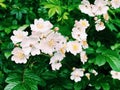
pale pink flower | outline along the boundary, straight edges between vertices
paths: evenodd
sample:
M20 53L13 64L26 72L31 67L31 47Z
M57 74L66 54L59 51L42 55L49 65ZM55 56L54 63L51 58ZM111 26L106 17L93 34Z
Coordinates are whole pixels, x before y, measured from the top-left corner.
M49 31L53 26L49 21L45 21L41 18L37 20L37 19L34 20L34 24L31 24L30 26L32 31L38 32L42 32L41 33Z
M13 42L15 44L21 42L26 36L27 38L28 32L20 30L14 30L13 33L15 35L11 36L12 43Z
M80 42L76 41L69 41L67 44L67 52L70 52L74 55L76 55L82 51L82 48Z
M113 70L109 73L111 73L113 79L117 79L120 80L120 72L118 72Z
M84 69L79 68L81 69L75 68L71 74L70 79L76 81L74 82L78 82L81 81L81 77L85 76L84 75Z
M28 58L29 58L29 55L26 55L22 49L18 47L17 47L13 49L12 53L13 55L11 59L13 61L15 61L15 63L26 63Z
M40 53L39 42L39 38L33 36L29 36L29 37L23 39L23 40L20 45L21 45L21 46L23 50L26 55L29 54L33 55L31 56L39 55Z

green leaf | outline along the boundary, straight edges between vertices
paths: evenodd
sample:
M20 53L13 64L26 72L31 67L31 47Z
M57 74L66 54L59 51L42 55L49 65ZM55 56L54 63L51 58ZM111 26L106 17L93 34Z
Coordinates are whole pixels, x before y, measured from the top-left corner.
M90 47L86 49L87 54L91 54L95 53L95 50L92 48Z
M106 26L112 31L118 31L114 25L110 22L106 22Z
M48 12L49 17L52 17L56 12L56 8L51 8Z
M104 90L110 90L110 85L107 83L101 83L101 85L103 89Z
M0 3L4 2L6 0L0 0Z
M63 15L63 19L68 19L68 17L69 13L67 12L66 11Z
M14 86L12 90L28 90L23 83L19 83L21 84L17 84L15 87Z
M22 16L22 14L19 10L16 14L16 19L21 20Z
M10 75L6 78L5 82L8 83L20 82L22 80L21 76L16 73L12 73L14 74L8 74Z
M98 55L95 60L94 63L95 64L99 66L101 66L105 64L106 63L105 56L101 55Z
M2 3L0 3L0 5L1 7L6 9L6 4Z
M68 81L69 80L64 80L62 86L66 89L68 90L71 89L69 90L73 89L73 85L72 82Z
M43 73L42 72L42 77L45 79L52 79L57 78L56 74L57 73L48 71Z
M5 32L8 34L13 30L9 28L5 28Z
M15 86L19 84L18 82L14 82L9 84L3 89L6 90L12 90Z
M7 60L11 55L11 51L6 51L4 54Z
M24 25L18 28L18 30L22 30L22 31L26 29L29 25L25 25L27 24Z
M120 27L120 20L118 19L114 19L116 20L111 20L112 24L113 23L119 27Z
M82 88L81 84L79 83L75 83L74 86L74 90L81 90Z
M44 8L54 8L55 6L55 5L47 3L42 3L44 6L45 4Z
M115 43L115 45L112 45L111 48L113 50L120 48L120 43Z
M116 71L120 71L120 60L119 51L109 50L107 50L102 53L105 57L106 60L109 64L112 69Z
M4 28L1 24L0 27L0 31L4 30Z
M107 61L113 70L118 71L120 72L120 59L114 56L110 55L108 55L107 58L108 58Z

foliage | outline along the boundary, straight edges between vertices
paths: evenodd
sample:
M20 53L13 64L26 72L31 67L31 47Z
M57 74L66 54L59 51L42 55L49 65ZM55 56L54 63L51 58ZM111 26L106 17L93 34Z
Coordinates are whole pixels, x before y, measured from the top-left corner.
M0 90L88 90L86 89L93 90L118 90L120 87L119 85L120 81L111 77L110 71L113 70L120 72L120 34L119 30L120 26L120 8L114 9L112 8L108 11L110 19L108 21L104 21L106 27L105 30L97 32L95 29L95 25L94 18L89 16L88 15L81 12L77 7L81 4L81 0L0 0L0 21L1 19L0 26ZM54 26L55 27L59 27L59 32L63 35L68 37L68 39L73 40L72 35L71 37L71 32L75 22L75 20L86 19L90 22L90 26L87 30L88 38L87 36L89 48L85 49L86 52L88 57L88 61L84 64L81 63L78 55L75 56L69 53L66 53L66 56L62 62L62 67L59 69L61 70L53 71L52 70L49 63L50 59L50 56L45 54L34 56L36 57L30 57L30 58L26 64L16 64L15 62L11 61L11 51L13 50L14 46L11 40L10 39L11 35L13 35L13 30L17 30L20 29L28 31L31 35L31 31L29 25L34 22L34 19L38 19L40 18L44 18L45 20L49 20ZM71 80L70 79L70 75L72 71L73 67L82 68L84 68L86 73L89 72L90 74L90 81L86 76L82 77L81 81L77 83ZM96 70L99 74L95 76L92 72L92 70ZM92 4L94 0L91 0ZM103 17L99 16L97 17L101 18Z

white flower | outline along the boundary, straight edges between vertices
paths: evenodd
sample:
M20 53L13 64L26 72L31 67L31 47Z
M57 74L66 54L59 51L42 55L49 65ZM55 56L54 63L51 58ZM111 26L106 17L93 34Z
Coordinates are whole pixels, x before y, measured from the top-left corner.
M113 79L117 79L120 80L120 72L118 72L113 70L109 73L111 73Z
M81 5L79 5L79 8L81 11L82 12L89 15L90 16L94 16L94 13L92 11L92 6L89 2L88 0L83 0L82 2L81 0Z
M46 32L41 32L43 33L39 32L32 31L32 36L35 36L41 39L46 38L49 34L53 32L54 31L50 30Z
M102 15L106 13L107 13L107 12L109 8L107 5L107 1L103 0L95 0L94 4L96 4L92 6L92 12L96 15Z
M51 64L52 70L59 70L62 65L58 60L55 60L56 63ZM57 63L58 62L60 63Z
M77 28L79 28L83 30L87 28L88 28L89 24L89 22L85 19L80 19L80 21L77 21L76 19L74 27L75 26Z
M112 7L115 9L120 7L120 0L112 0L111 3Z
M101 31L105 29L105 26L103 22L99 19L99 20L96 21L96 23L95 27L97 31Z
M52 69L53 70L59 70L62 65L60 62L62 61L65 56L63 54L59 53L55 53L53 57L51 57L50 62Z
M80 42L76 41L69 41L67 44L67 52L71 52L74 56L75 55L81 52L82 50L82 48Z
M87 38L87 33L86 35L85 30L80 30L76 28L73 28L72 31L72 37L77 40L79 41L84 40L88 39Z
M82 51L80 54L80 58L82 63L85 64L83 63L87 62L88 57L87 56L85 51Z
M11 59L13 61L15 61L15 63L26 63L28 58L29 58L29 55L25 55L22 49L18 47L17 47L13 49L12 53L13 55Z
M15 44L21 42L28 34L29 33L21 30L14 30L13 33L15 35L11 36L12 43L13 42Z
M85 76L84 75L84 70L82 69L75 68L73 72L72 71L70 79L75 81L76 82L81 81L81 77Z
M46 38L42 39L41 38L40 45L41 51L47 54L51 54L50 55L54 53L52 52L59 51L66 43L66 38L63 38L65 37L60 34L61 33L56 32L52 32L54 33L50 33Z
M53 26L49 21L44 21L41 17L39 20L35 19L34 22L35 23L30 25L32 31L38 32L42 32L41 33L49 31Z
M21 45L22 48L25 54L27 55L31 53L32 56L39 55L40 53L39 43L37 42L39 42L39 38L33 36L29 36L29 37L23 39L23 40L20 45Z

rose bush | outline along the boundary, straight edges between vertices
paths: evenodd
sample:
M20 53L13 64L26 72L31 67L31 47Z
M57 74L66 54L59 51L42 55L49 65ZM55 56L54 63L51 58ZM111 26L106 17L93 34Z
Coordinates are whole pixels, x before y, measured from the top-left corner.
M0 90L88 90L118 90L120 87L119 85L120 81L120 40L120 35L119 31L120 25L120 19L119 15L120 11L120 0L24 0L0 0L0 20L1 18L0 27L0 86Z

